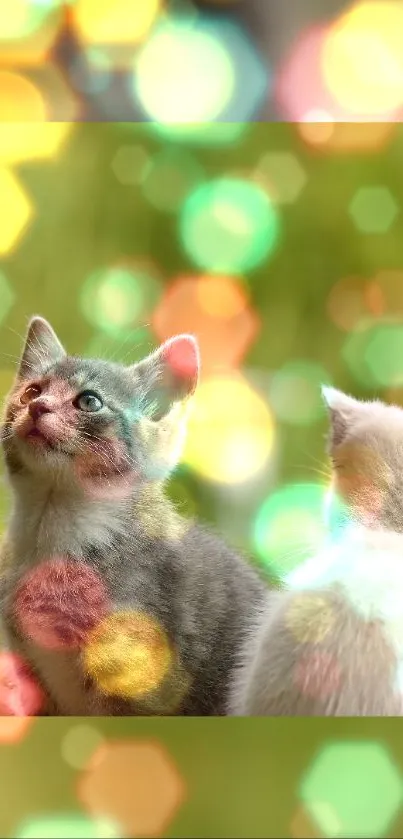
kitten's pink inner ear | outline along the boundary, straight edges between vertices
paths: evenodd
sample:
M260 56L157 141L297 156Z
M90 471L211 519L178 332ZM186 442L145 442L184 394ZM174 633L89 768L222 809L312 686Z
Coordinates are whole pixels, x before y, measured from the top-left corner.
M197 386L199 374L200 364L198 346L196 340L190 335L180 335L168 340L162 347L161 352L162 359L166 367L166 371L175 384L175 390L184 396L192 394Z

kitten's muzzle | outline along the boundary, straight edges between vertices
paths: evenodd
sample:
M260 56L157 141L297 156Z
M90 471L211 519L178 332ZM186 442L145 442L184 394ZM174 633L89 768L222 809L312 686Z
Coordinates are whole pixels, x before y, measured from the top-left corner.
M28 406L29 415L33 420L35 422L44 414L52 412L52 408L49 405L44 399L39 398L31 401Z

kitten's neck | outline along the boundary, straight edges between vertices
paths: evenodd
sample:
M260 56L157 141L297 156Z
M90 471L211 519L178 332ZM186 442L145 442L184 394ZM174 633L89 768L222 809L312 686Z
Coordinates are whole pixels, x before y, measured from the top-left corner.
M71 555L84 558L89 547L97 549L103 553L111 549L117 540L134 540L140 531L152 537L163 536L170 532L179 532L181 520L163 494L162 485L152 484L139 488L126 498L98 497L61 485L45 483L20 478L18 484L14 483L14 502L7 536L20 563L31 565L57 555Z

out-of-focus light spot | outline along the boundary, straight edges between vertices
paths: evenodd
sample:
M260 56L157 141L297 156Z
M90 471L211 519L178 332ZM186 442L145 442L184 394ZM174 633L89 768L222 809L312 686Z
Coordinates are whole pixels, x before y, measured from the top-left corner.
M17 588L13 604L14 616L22 634L47 649L58 650L79 648L84 642L88 634L107 612L109 604L107 592L99 575L83 562L60 557L43 562L23 576Z
M300 805L297 809L291 821L290 828L290 832L292 839L321 839L321 834L316 826L309 817L304 807Z
M216 120L239 123L253 119L267 93L269 82L269 70L242 28L232 21L224 18L201 18L196 15L189 18L183 15L166 17L155 29L139 53L135 62L133 82L134 92L149 117L162 125L182 123L204 123ZM248 79L247 89L244 84L244 78Z
M95 755L93 763L79 781L78 796L85 808L95 817L107 815L121 824L124 836L159 836L166 832L181 806L185 796L185 789L183 781L170 757L159 743L143 741L133 742L114 742L102 745Z
M62 147L73 127L72 124L60 122L9 122L1 124L0 137L0 163L13 164L36 159L46 159L54 157L61 151Z
M386 144L396 130L396 125L386 121L369 124L374 117L370 114L353 114L334 98L324 79L322 55L328 32L328 26L316 25L302 32L278 71L274 97L281 115L288 120L297 124L298 132L306 143L322 151L343 153L360 152L373 152ZM364 124L352 122L352 117L363 120Z
M0 70L0 121L9 123L21 121L25 122L30 121L34 122L46 120L48 116L47 105L40 91L33 82L26 77L17 72L6 70Z
M247 290L233 278L219 275L203 276L179 278L166 290L152 316L152 329L161 342L176 334L187 332L194 334L199 343L204 373L208 374L217 369L232 367L240 362L256 337L259 327L259 320L251 306Z
M349 211L352 218L358 229L365 233L384 233L389 229L399 212L399 208L394 197L388 188L384 187L363 187L357 190L350 204Z
M72 18L75 24L80 39L87 44L134 44L143 40L158 16L161 6L161 0L148 0L144 3L137 0L104 0L100 3L96 0L74 0L71 9Z
M255 478L265 467L273 449L275 428L272 415L266 402L240 374L234 374L210 377L200 384L194 398L194 404L188 427L188 437L185 445L184 462L207 480L223 484L237 485Z
M386 315L396 316L397 315L403 316L403 271L396 269L379 271L365 286L365 301L368 311L375 317L380 317Z
M37 715L44 706L45 699L43 691L35 679L27 663L18 654L2 651L0 655L0 715L7 716L28 717ZM10 733L5 724L3 740L7 740ZM16 732L12 729L12 740ZM0 741L3 739L0 732Z
M3 271L0 271L0 324L6 319L14 303L15 299L15 295L10 285L6 276Z
M121 836L121 828L115 823L101 816L94 820L80 814L58 814L32 817L21 823L13 835L14 839L115 839Z
M35 78L47 105L47 117L50 121L71 123L75 121L79 121L82 117L82 104L79 99L74 93L68 81L67 74L63 74L56 64L48 60L42 64L42 66L35 71ZM28 115L22 117L26 121Z
M289 152L268 152L261 157L255 171L255 176L267 181L269 193L277 203L293 203L297 198L305 185L307 180L307 176L301 164L295 155Z
M371 371L373 379L376 384L386 387L403 386L403 367L402 363L403 353L403 322L397 323L381 323L372 329L365 352L365 361Z
M113 59L106 50L96 46L91 46L83 50L74 58L69 67L69 78L75 89L83 93L96 94L100 93L106 90L110 84L114 67Z
M95 327L119 338L147 318L159 299L160 291L160 283L147 267L122 265L99 270L90 275L83 285L81 292L81 307L85 316Z
M196 188L203 179L203 169L194 156L182 149L178 149L172 146L165 149L157 154L146 166L142 180L143 193L150 203L158 210L169 212L176 212L191 190Z
M324 506L327 489L326 485L311 483L296 483L283 486L267 498L258 511L254 526L253 541L260 559L276 577L283 577L312 554L321 545L326 533L324 514Z
M71 766L76 769L81 769L85 767L94 753L104 741L103 735L95 728L91 725L85 724L81 724L72 726L63 738L61 745L61 753L64 760Z
M84 653L85 669L104 693L129 699L140 699L159 688L172 665L173 653L167 637L157 622L147 615L128 611L109 615L97 625L89 638Z
M149 155L146 149L140 145L126 145L119 148L113 158L112 163L112 168L117 179L124 185L137 185L141 183L145 175L149 161Z
M375 387L376 383L373 376L372 371L366 360L366 351L372 334L376 324L370 319L365 319L358 323L356 327L348 334L342 348L342 356L351 373L360 384L370 387Z
M237 178L227 177L208 182L198 187L189 197L183 205L180 221L180 236L186 251L192 261L202 269L219 273L242 273L258 266L272 255L278 243L280 231L280 221L276 209L267 193L255 183Z
M0 51L4 64L15 67L27 64L32 65L40 63L45 58L51 47L63 22L63 12L61 0L13 0L12 4L0 4Z
M301 782L299 794L310 817L314 820L325 837L377 836L382 837L388 833L392 822L401 807L403 798L403 787L401 774L388 752L386 747L377 742L350 742L346 741L326 744L307 771Z
M303 425L309 424L323 417L323 403L320 392L320 385L329 380L329 376L323 367L317 363L302 359L290 362L274 374L269 387L269 395L270 403L274 411L280 419L290 424Z
M376 2L370 1L356 3L331 26L323 45L322 59L325 82L339 103L353 114L380 115L385 120L390 119L403 105L403 6L399 3L384 0Z
M368 287L368 280L365 278L352 276L340 279L333 285L327 299L327 311L330 318L337 327L345 332L349 332L356 327L363 318L369 314L370 309L366 295Z
M32 725L34 718L31 716L16 716L0 715L0 743L6 743L8 744L20 742L25 736Z
M236 144L250 129L250 123L237 121L231 122L214 122L205 121L191 123L179 122L173 123L149 122L145 124L148 130L164 139L179 142L183 141L188 145L190 144L199 146L216 147L227 146Z
M0 213L0 256L8 253L16 246L33 212L33 208L25 192L14 174L6 168L0 167L0 194L2 197Z
M195 122L217 118L226 108L233 95L235 81L232 63L224 45L207 30L193 25L193 18L190 23L183 19L166 19L155 29L138 56L136 61L134 82L137 95L147 114L150 118L163 123L170 122Z

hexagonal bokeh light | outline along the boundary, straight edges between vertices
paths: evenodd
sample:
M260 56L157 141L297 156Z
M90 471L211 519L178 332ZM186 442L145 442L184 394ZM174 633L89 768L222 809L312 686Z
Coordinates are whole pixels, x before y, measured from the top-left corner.
M57 36L59 30L63 22L63 10L59 0L14 0L11 4L0 4L0 48L3 60L10 66L17 66L38 64L44 60Z
M327 532L324 510L329 486L317 483L290 483L281 487L269 495L257 512L252 535L254 546L261 561L275 577L282 578L296 567L305 559L315 552L322 542Z
M99 329L117 337L129 336L135 326L139 324L148 317L159 299L160 291L160 284L151 266L140 264L125 264L108 267L96 271L89 276L84 283L81 290L81 307L84 315L91 324Z
M80 40L85 44L100 45L116 44L121 45L127 43L131 45L140 42L146 37L157 18L162 6L162 0L148 0L140 3L136 0L104 0L100 3L95 0L73 0L71 11L71 16L76 28Z
M148 151L142 146L137 144L119 146L111 162L112 169L118 181L125 185L135 185L140 184L144 176L150 159Z
M179 278L166 289L152 316L152 327L160 342L176 334L190 332L196 336L200 346L204 375L218 369L231 367L240 363L256 337L259 329L259 320L251 305L247 290L232 277L203 275Z
M105 742L96 752L86 771L79 779L78 796L85 809L95 818L106 817L121 825L124 835L135 836L154 836L163 834L171 824L184 800L185 794L185 785L172 759L161 744L154 741L122 741Z
M394 197L388 188L381 186L374 186L372 187L362 187L357 190L350 204L349 209L350 214L357 228L364 233L386 233L393 223L399 211L398 205Z
M381 147L391 138L396 126L385 118L383 122L369 124L373 118L370 112L365 115L351 112L338 101L329 88L325 78L323 63L323 51L329 32L329 26L321 24L312 26L301 32L278 69L274 91L274 97L281 115L295 123L302 138L310 145L328 152L370 152ZM364 124L357 122L361 118Z
M230 177L225 177L204 183L191 193L183 205L180 220L180 237L185 250L192 262L202 269L219 273L241 274L259 266L273 254L278 243L280 232L280 221L278 213L268 194L257 184L245 179Z
M330 382L330 377L322 365L312 361L300 359L301 360L290 361L274 374L269 387L269 393L270 403L277 416L283 421L291 424L300 425L310 424L323 417L324 411L320 390L320 385Z
M322 836L329 837L376 836L381 837L386 836L403 803L403 781L401 773L384 745L380 742L362 741L343 742L339 741L325 745L307 770L300 784L299 794L309 815L319 827Z
M400 109L403 104L403 9L402 4L387 0L365 0L354 4L331 24L323 45L322 63L325 82L338 102L352 113L370 115L385 120L398 119Z
M159 211L170 212L176 212L187 195L204 180L203 168L195 156L183 149L179 149L172 146L168 146L157 153L145 167L142 179L142 190L149 203Z
M290 152L266 152L260 159L255 170L255 176L262 179L267 182L268 190L273 199L278 203L290 204L297 200L307 181L307 175L296 155Z
M65 122L25 122L2 122L0 134L0 164L13 164L36 159L51 159L59 153L64 143L73 129L73 124Z
M188 433L183 459L186 464L207 480L226 485L237 485L257 478L265 467L272 452L275 440L275 426L269 406L242 375L234 372L209 377L199 385L194 398L194 406L189 420Z
M228 123L241 123L253 119L260 104L266 95L269 81L269 71L253 44L241 28L231 20L216 18L212 19L194 13L166 16L156 25L134 61L133 92L149 118L161 126L178 123L207 123L218 119ZM248 79L247 88L243 83L244 78Z
M331 288L326 302L327 312L333 323L340 329L346 332L350 332L366 317L371 313L371 303L368 297L369 282L367 278L351 276L339 279Z
M342 355L352 374L359 383L373 388L386 387L398 387L403 385L403 371L401 361L403 350L403 322L395 321L376 321L368 320L359 324L347 337L342 349Z
M35 816L26 819L17 826L17 830L13 835L13 839L114 839L122 836L121 827L110 820L103 818L91 819L79 813L64 814L56 813L52 815Z
M28 198L22 186L15 175L9 170L5 168L0 168L0 193L2 196L0 215L0 255L4 255L10 252L17 245L18 241L23 234L25 228L33 213L33 207Z

